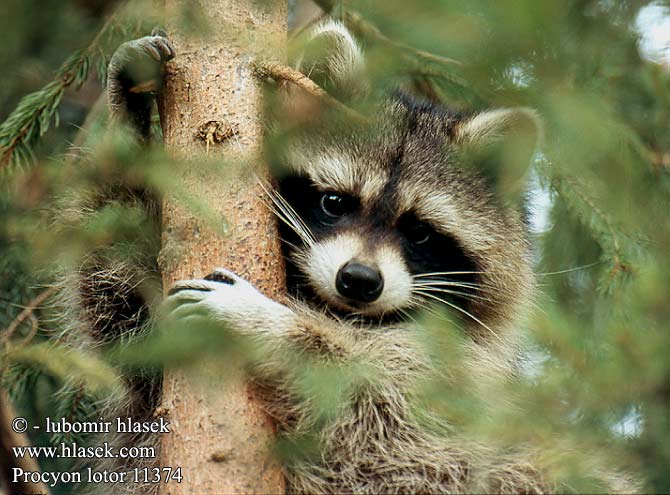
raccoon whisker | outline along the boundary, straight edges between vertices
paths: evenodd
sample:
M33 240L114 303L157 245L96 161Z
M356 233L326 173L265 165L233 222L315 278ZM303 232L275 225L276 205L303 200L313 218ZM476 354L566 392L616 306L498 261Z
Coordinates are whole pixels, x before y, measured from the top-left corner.
M316 240L313 235L313 234L307 225L302 219L292 206L281 194L274 190L270 190L268 194L269 194L272 200L279 203L284 206L283 210L292 218L293 218L309 237L314 244Z
M428 294L431 294L436 297L441 301L447 305L447 301L443 299L441 295L439 293L429 292L420 291L416 291L416 293L422 296L424 296ZM455 297L460 297L469 301L472 301L472 299L466 298L468 297L461 293L457 293L450 291L439 291L445 293L446 293ZM432 296L431 299L433 299Z
M293 243L289 241L282 237L280 237L280 241L284 244L288 245L289 246L294 250L295 254L293 255L297 256L301 253L297 252L301 250L301 248L300 247Z
M449 302L441 299L433 294L428 293L420 291L415 292L427 298L432 299L442 304L445 304L454 309L466 315L479 324L488 331L489 331L491 335L495 335L491 328L469 312L455 304Z
M316 241L313 234L308 226L302 219L292 206L285 200L281 194L275 192L271 195L277 201L283 205L285 210L287 211L291 218L293 218L302 229L314 244Z
M440 314L436 311L425 305L425 301L421 299L417 299L412 302L413 307L417 308L419 311L424 312L436 318L443 320L444 316Z
M510 295L514 295L514 292L495 284L484 282L480 282L474 283L454 280L434 279L429 279L425 280L419 280L418 283L433 286L452 286L478 290L483 289L492 290L505 293Z
M424 299L420 297L416 297L417 291L410 296L408 303L409 301L409 306L412 308L418 308L422 310L427 310L431 308L425 306L425 301Z
M430 284L413 284L413 288L428 292L442 292L451 293L462 297L465 299L475 300L475 299L494 304L504 302L504 300L496 296L496 294L491 291L494 290L503 294L503 296L515 296L512 291L493 286L485 286L484 290L479 290L482 287L472 286L462 286L467 289L470 288L478 289L479 292L475 294L469 292L457 291L453 289L444 289L443 287ZM532 300L529 304L536 308L536 302ZM451 286L451 284L443 284L447 286Z
M300 261L305 262L307 259L307 253L303 250L305 249L300 249L296 254L296 256Z
M446 289L442 288L428 287L414 286L418 289L427 292L437 292L455 295L463 298L468 299L474 300L475 299L488 302L495 302L493 299L472 294L466 292Z
M290 215L289 213L285 211L281 205L275 202L270 203L264 200L264 202L269 209L283 222L291 228L307 245L311 245L311 240Z
M398 314L402 316L404 320L412 321L416 321L407 311L402 308L389 308L391 309L383 310L378 316L380 324L382 323L387 315L391 315Z
M421 311L426 313L435 318L444 321L448 321L443 314L441 314L437 311L430 307L425 305L425 300L418 298L409 301L415 306L421 309Z
M447 284L435 284L413 283L411 286L413 290L424 290L429 292L434 290L438 292L443 291L447 292L452 291L461 295L470 295L474 296L478 292L480 292L479 288L459 285Z
M447 322L452 325L458 330L464 333L467 333L467 329L462 325L452 319L447 318L444 314L439 312L432 308L425 306L425 301L421 301L420 303L422 306L421 310L429 314L433 317L439 320ZM491 335L495 340L500 341L501 339L497 336L491 332ZM491 330L487 327L485 327L490 332Z
M464 275L475 275L480 274L482 275L503 273L505 272L496 272L488 270L486 271L464 271L423 273L413 276L416 278L435 276ZM588 264L552 272L538 272L534 274L537 276L541 276L541 277L558 275L586 269L603 263L603 261L596 261Z
M604 263L604 261L597 261L592 263L575 267L557 271L551 272L540 273L536 273L536 275L541 276L549 276L563 274L581 270L595 266Z
M468 288L478 290L485 290L501 292L512 296L516 296L516 293L498 285L483 281L471 282L457 280L441 279L429 279L427 280L417 280L421 283L428 283L436 285L452 286L457 287ZM488 272L438 272L415 275L413 276L414 280L421 279L430 276L447 276L455 274L494 274L497 272L486 271Z
M289 203L279 194L267 186L261 178L257 179L267 198L269 198L272 204L264 201L268 207L308 245L312 246L316 241L311 231Z
M482 281L472 282L468 282L460 280L429 279L425 279L425 277L432 276L447 276L457 274L463 274L470 273L474 274L479 273L493 274L494 273L489 271L487 272L442 272L426 273L418 275L414 275L413 278L416 282L428 284L432 286L444 286L459 287L467 289L482 290L501 292L515 297L516 293L498 285Z
M434 281L430 280L431 281L420 281L420 283L414 283L413 286L426 288L431 287L458 287L466 289L471 289L483 292L489 292L493 291L500 292L507 295L514 295L513 292L495 285L483 283L471 284L464 282L458 282L443 280L438 280Z
M488 285L486 284L473 284L465 282L459 282L448 280L419 280L418 282L414 282L413 285L419 286L430 287L436 287L449 286L465 288L470 289L479 289ZM489 289L494 287L489 285Z
M460 275L483 274L488 274L493 272L487 271L450 271L448 272L437 272L421 273L414 276L414 278L422 278L434 276L439 276Z
M410 315L409 312L401 308L399 308L395 310L399 313L405 318L410 321L415 321L415 318Z
M421 273L413 276L416 278L422 278L434 276L439 276L462 275L486 275L505 274L506 272L502 271L482 270L480 271L459 271L437 272L431 272Z
M287 225L309 246L313 245L314 241L310 234L302 229L299 223L278 203L272 204L266 202L266 204L271 211L282 221Z

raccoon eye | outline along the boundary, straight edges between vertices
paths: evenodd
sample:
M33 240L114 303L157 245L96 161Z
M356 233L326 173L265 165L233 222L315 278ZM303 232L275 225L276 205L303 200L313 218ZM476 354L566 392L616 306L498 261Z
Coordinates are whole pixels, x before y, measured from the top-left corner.
M321 207L324 213L330 217L337 218L352 212L356 207L356 201L353 197L330 192L323 194L320 201Z
M408 240L412 243L417 245L426 243L431 237L433 230L429 225L424 222L416 221L417 222L408 223L404 226L403 233L407 240Z

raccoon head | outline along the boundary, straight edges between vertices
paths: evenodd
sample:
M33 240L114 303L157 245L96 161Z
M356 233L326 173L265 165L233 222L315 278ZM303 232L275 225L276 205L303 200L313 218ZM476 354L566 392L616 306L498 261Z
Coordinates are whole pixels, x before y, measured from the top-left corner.
M476 335L490 333L493 325L499 326L502 318L509 321L527 298L532 281L529 252L522 215L501 195L493 181L513 183L505 172L491 179L490 166L485 164L494 153L511 160L498 145L536 128L536 116L528 109L505 109L464 116L430 104L418 103L402 95L388 100L378 118L365 128L315 126L293 137L281 158L283 173L279 181L279 202L290 287L296 294L316 300L340 314L380 320L401 318L414 308L440 304L461 315ZM526 167L506 166L502 170L525 171L533 147L523 151Z
M376 118L366 125L343 125L318 116L292 127L280 137L281 147L267 155L279 171L279 188L275 203L281 220L289 288L296 295L316 301L336 313L374 321L395 320L406 316L414 309L439 304L460 315L475 335L490 334L492 328L511 321L527 299L533 281L523 217L502 192L512 190L528 167L538 131L536 114L526 109L504 109L464 115L399 94L384 100ZM360 51L352 45L343 57L326 56L322 70L309 72L317 75L336 74L318 81L322 84L361 79ZM316 39L327 38L334 46L355 44L341 25L332 23L319 27L311 36Z

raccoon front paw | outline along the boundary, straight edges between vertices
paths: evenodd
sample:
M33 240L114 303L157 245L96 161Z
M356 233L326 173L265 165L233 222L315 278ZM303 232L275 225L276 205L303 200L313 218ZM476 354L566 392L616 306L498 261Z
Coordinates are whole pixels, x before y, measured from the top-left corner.
M162 64L174 58L175 54L174 48L162 30L153 30L152 35L124 43L116 50L109 64L108 73L108 86L111 98L120 97L120 93L140 93L154 91L159 89Z
M244 333L269 332L276 331L288 324L293 313L289 308L272 300L261 293L247 281L230 271L219 268L202 279L188 280L177 282L169 292L166 304L172 317L185 321L204 316L214 320L224 322L235 330Z

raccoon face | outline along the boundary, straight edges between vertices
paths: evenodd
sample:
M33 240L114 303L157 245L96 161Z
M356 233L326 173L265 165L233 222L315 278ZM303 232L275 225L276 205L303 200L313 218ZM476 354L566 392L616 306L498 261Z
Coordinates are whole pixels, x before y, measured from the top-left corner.
M287 263L289 288L296 294L320 302L340 314L380 320L403 318L412 309L437 303L454 310L473 326L486 329L493 320L508 313L525 295L531 279L523 222L514 210L503 205L484 178L462 164L465 145L491 138L499 139L513 120L531 118L512 110L492 112L464 119L431 105L416 104L405 97L388 102L380 117L366 129L343 131L314 128L294 139L282 155L283 176L279 179L279 195L276 199L277 210L284 223L281 229Z

